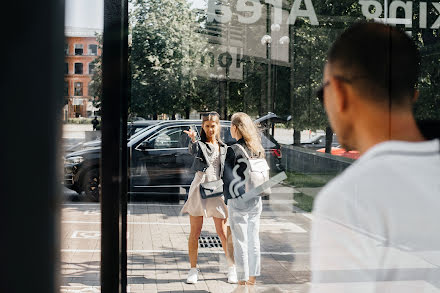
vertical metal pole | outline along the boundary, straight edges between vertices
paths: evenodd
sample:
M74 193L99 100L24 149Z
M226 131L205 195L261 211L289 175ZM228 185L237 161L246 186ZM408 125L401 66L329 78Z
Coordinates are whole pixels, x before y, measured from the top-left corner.
M127 267L122 263L126 251L126 238L124 224L125 216L119 212L124 210L123 202L126 197L127 180L126 173L126 166L127 162L126 149L127 140L126 130L127 118L126 114L127 100L127 48L128 44L127 37L128 26L127 15L127 0L104 0L104 26L102 64L102 85L103 89L102 104L102 144L101 167L100 173L101 177L101 217L102 221L101 230L101 291L106 293L125 292L124 284L122 277L121 270Z
M120 164L121 168L121 188L120 192L121 196L121 209L120 218L121 228L120 261L121 293L127 293L127 212L128 190L128 164L127 139L128 106L130 94L129 79L128 48L128 0L121 0L122 4L122 41L121 45L122 49L121 68L122 66L121 79L122 96L121 123L121 137L123 143L121 145L121 160Z
M267 110L272 112L272 104L271 100L272 96L271 85L272 81L271 80L271 50L270 43L267 43L267 49L266 51L268 64L267 62ZM266 30L268 35L270 36L271 34L271 11L270 4L267 4L267 15Z
M1 144L0 159L3 172L0 181L0 191L2 199L0 207L0 229L2 233L0 255L1 263L0 292L36 292L55 293L60 291L61 276L60 269L60 245L61 201L63 193L60 183L62 179L62 125L64 61L64 1L50 0L42 4L37 1L9 1L2 3L2 9L16 19L13 30L4 30L2 35L12 46L3 46L2 55L7 57L2 59L2 65L6 69L0 81L3 100L0 109L0 120ZM4 16L2 24L6 26L8 22ZM28 50L30 43L33 50Z

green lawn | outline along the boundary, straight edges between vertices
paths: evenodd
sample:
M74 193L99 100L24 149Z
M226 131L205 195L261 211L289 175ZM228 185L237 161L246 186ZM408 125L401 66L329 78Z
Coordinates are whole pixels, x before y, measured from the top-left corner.
M295 187L321 187L328 183L328 182L336 176L336 174L307 174L292 172L287 172L286 170L287 178L284 182Z
M294 196L294 200L298 203L296 203L293 205L307 212L311 212L313 207L314 198L311 196L307 195L303 193L295 193Z
M286 171L287 179L283 182L294 187L299 188L318 188L322 187L326 184L337 175L335 174L306 174ZM295 193L294 198L296 202L295 206L307 212L311 212L313 207L314 198L312 195L306 194L304 191L299 193Z

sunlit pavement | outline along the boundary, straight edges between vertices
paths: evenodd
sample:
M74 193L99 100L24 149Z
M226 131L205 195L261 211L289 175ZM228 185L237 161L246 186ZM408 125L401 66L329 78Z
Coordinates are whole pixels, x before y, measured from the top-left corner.
M128 208L128 292L231 292L236 286L226 283L226 261L221 248L199 248L198 266L200 270L198 283L194 285L184 284L190 264L187 253L187 240L190 232L189 217L179 215L183 201L173 203L153 201L140 201L130 202ZM264 201L260 232L262 259L262 273L257 282L257 292L271 292L275 286L285 292L307 292L310 275L309 264L309 234L311 217L294 206L294 188L278 185L272 189L273 193L270 199ZM100 292L100 203L84 202L65 192L66 201L62 205L61 248L62 262L61 266L62 282L61 292ZM206 219L201 235L216 235L212 219Z

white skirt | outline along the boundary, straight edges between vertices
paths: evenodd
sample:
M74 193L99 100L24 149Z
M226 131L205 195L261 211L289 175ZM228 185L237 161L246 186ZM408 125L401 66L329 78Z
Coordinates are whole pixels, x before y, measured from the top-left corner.
M198 171L195 175L190 187L188 195L188 198L181 211L180 214L184 214L188 213L189 215L194 216L214 217L224 219L228 218L228 213L226 204L224 202L224 196L220 196L212 198L202 199L200 193L200 184L205 182L207 176L204 176L205 172Z

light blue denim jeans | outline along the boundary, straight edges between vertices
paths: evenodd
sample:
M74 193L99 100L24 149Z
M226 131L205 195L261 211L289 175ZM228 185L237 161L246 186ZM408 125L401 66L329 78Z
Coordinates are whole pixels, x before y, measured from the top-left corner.
M236 266L238 280L243 281L249 280L249 276L259 276L261 263L259 233L260 217L262 210L262 202L260 196L255 200L251 200L245 203L240 198L228 200L228 207L229 219L233 240L235 264Z

